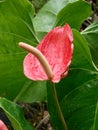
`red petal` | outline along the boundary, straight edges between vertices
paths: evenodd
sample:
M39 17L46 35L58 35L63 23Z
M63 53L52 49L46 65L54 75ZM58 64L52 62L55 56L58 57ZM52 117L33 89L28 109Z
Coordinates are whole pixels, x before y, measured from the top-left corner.
M33 55L30 53L25 57L24 62L24 73L29 79L36 80L47 80L48 78L45 72L44 71L44 70L41 65L37 58Z
M68 69L67 69L71 62L71 60L73 49L72 43L73 39L72 32L68 24L64 25L66 26L61 27L57 27L55 28L47 34L37 47L37 49L39 49L46 58L48 61L52 69L53 73L54 76L52 81L55 82L59 82L62 76L62 74L68 71ZM25 59L24 62L24 72L27 77L33 80L46 80L48 79L47 76L44 71L38 60L32 54L28 54Z
M6 126L3 122L4 121L0 120L0 130L8 130Z
M37 48L40 50L47 59L53 71L53 73L54 77L52 81L55 82L59 82L61 78L61 76L67 69L71 62L71 59L73 50L72 43L73 39L72 32L69 26L66 24L65 26L61 28L62 27L58 27L54 29L50 32L49 32L38 46Z

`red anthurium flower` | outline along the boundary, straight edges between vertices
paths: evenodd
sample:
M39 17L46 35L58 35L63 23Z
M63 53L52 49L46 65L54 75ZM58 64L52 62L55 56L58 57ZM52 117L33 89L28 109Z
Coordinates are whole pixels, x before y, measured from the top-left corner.
M55 28L46 35L36 48L44 55L48 62L52 70L53 76L51 80L53 82L59 82L61 78L67 75L69 64L70 66L72 56L73 48L73 43L72 45L73 39L73 37L72 32L68 24L64 25L66 26L61 27L57 27ZM25 57L24 62L24 74L29 78L33 80L49 80L49 79L42 66L39 61L33 54L30 53Z
M5 124L4 124L2 120L0 120L0 130L8 130L8 129Z

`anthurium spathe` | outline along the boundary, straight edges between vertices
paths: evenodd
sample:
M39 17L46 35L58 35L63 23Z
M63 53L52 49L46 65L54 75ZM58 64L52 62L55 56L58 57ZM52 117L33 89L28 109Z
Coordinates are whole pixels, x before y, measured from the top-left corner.
M0 120L0 130L8 130L8 129L5 124L4 124L2 120Z
M73 43L73 37L71 29L68 24L67 24L62 27L57 27L50 31L43 39L36 48L37 49L39 50L46 59L47 60L52 71L52 77L51 81L54 82L59 82L61 78L67 75L69 64L70 66L73 50L73 46L72 41ZM36 56L31 53L30 53L25 57L24 62L24 74L29 78L33 80L49 80L49 78L46 73L41 64Z

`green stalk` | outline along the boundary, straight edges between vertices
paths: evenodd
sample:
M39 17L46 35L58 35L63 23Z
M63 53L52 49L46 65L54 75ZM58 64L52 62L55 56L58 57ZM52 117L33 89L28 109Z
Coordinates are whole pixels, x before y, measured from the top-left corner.
M65 120L60 107L57 95L55 87L55 84L53 82L51 87L52 89L52 93L55 103L58 113L59 116L61 120L64 130L68 130L67 127Z

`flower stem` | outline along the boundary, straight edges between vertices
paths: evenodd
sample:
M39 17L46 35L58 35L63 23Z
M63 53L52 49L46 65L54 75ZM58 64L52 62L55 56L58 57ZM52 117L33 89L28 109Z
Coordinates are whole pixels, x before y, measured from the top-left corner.
M52 93L56 106L60 119L61 119L64 130L68 130L67 127L64 117L61 110L57 96L56 89L55 90L55 85L56 84L52 83L52 88L51 86L52 90Z

